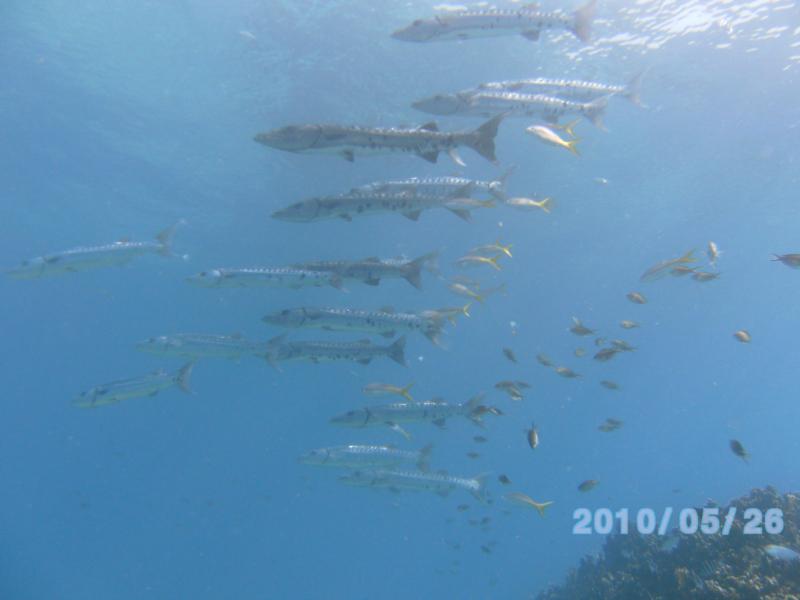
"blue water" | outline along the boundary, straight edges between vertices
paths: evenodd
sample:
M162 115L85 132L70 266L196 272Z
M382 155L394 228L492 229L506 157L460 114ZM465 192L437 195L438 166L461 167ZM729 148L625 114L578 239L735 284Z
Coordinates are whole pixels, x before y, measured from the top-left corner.
M0 425L0 598L18 600L106 598L526 598L559 579L583 556L600 550L602 536L572 536L574 508L700 506L710 497L723 502L760 485L797 490L797 387L798 273L769 260L772 253L799 252L800 10L795 2L601 2L592 44L553 34L534 44L517 37L417 45L392 40L389 32L433 11L427 2L209 1L7 0L0 10L0 266L8 268L29 257L126 238L146 240L183 217L174 248L190 260L146 257L126 267L27 281L1 277L3 414ZM475 272L487 287L504 281L509 289L448 329L446 351L417 336L409 339L407 370L386 360L370 364L288 364L280 374L258 359L198 362L189 396L177 390L90 411L70 406L76 394L100 383L181 366L181 361L138 353L134 343L153 335L183 332L234 333L263 341L280 333L259 321L268 312L296 305L433 308L461 303L429 273L422 293L400 280L338 290L205 290L185 284L184 277L211 267L288 264L302 260L408 256L439 250L443 275L457 274L451 263L471 247L499 239L514 246L502 272ZM252 143L254 133L294 122L410 125L430 120L408 106L414 99L494 80L541 76L623 82L644 68L643 109L613 97L603 132L581 122L581 158L542 144L523 132L526 119L507 119L497 139L499 168L464 149L467 170L456 169L444 155L436 166L413 156L358 158L353 165L335 157L286 154ZM459 173L490 178L516 164L509 186L512 195L549 195L558 202L552 215L482 209L469 225L442 210L423 214L418 223L393 215L306 224L270 220L272 210L306 197L335 193L378 179ZM334 473L295 463L307 449L354 442L434 445L433 468L467 476L489 471L494 505L483 508L466 495L396 494L341 486ZM420 424L409 443L387 430L343 430L327 424L331 416L375 401L359 393L371 381L415 383L414 394L460 402L481 391L504 412L481 431L466 420L453 420L444 431ZM713 240L720 246L719 280L702 284L683 278L640 283L644 269ZM622 337L640 348L606 363L592 361L593 344L567 332L573 314L608 337ZM544 519L523 509L504 514L502 495L510 490L555 502ZM501 378L530 381L524 402L514 403L492 388ZM584 377L565 380L535 363L541 351ZM535 419L542 445L531 452L522 433ZM740 439L752 456L748 465L727 449L730 438ZM608 416L625 421L622 430L604 435L595 428ZM442 118L441 128L472 128L480 120ZM632 305L624 295L635 289L647 295L648 305ZM643 327L627 333L616 326L620 318L640 321ZM738 344L731 334L742 327L752 333L752 344ZM585 478L601 481L588 495L575 490ZM615 379L623 389L610 393L597 383ZM513 347L520 364L505 360L502 347ZM488 531L468 522L490 516ZM508 488L496 482L502 472L514 481ZM338 336L300 332L304 339Z

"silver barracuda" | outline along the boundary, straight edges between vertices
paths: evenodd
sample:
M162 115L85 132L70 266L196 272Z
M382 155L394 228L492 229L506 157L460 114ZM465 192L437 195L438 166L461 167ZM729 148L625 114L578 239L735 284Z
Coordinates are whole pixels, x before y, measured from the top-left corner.
M436 261L438 255L436 251L412 260L402 259L383 259L376 257L371 257L361 260L352 260L318 261L294 264L294 267L298 269L330 274L343 280L356 280L371 286L377 286L384 279L404 279L417 289L422 289L422 268L437 272Z
M94 387L87 391L81 393L73 402L74 406L82 408L91 408L113 404L130 399L157 395L161 391L177 386L186 393L190 392L189 385L189 380L194 363L188 363L175 373L171 373L161 370L142 377L111 382Z
M502 115L491 119L473 131L441 132L435 123L428 123L416 128L374 128L351 126L312 124L288 126L258 134L254 138L256 142L281 150L296 153L318 153L339 154L351 163L357 155L404 153L413 154L435 163L440 152L447 152L456 163L463 167L463 163L457 153L457 147L468 146L492 163L496 162L494 141Z
M285 334L268 341L266 349L266 359L269 364L276 367L278 362L299 361L305 361L314 363L348 361L367 365L374 359L380 357L386 357L401 365L406 367L405 354L406 337L401 337L389 345L383 346L374 344L368 340L353 342L303 341L288 341Z
M431 195L410 190L382 192L354 191L341 195L312 198L298 202L273 213L272 217L279 220L295 222L313 222L338 218L350 222L354 217L387 213L399 214L413 221L417 220L423 211L439 208L448 210L457 216L467 221L471 219L470 209L495 206L492 201L477 200L469 198L470 188L457 190L451 195Z
M310 465L343 468L388 468L406 465L415 465L422 471L428 470L432 445L428 445L419 450L410 451L402 450L390 445L350 445L322 448L305 453L299 457L299 462Z
M137 350L161 356L176 357L182 357L194 359L205 358L222 358L237 359L243 356L254 355L265 355L265 343L259 343L247 340L238 334L230 335L200 334L185 333L152 337L137 344Z
M591 26L595 11L596 0L592 0L571 14L562 11L552 12L541 12L535 4L513 9L498 9L464 10L441 14L429 19L418 19L408 26L393 33L392 37L399 40L413 42L427 42L451 40L462 40L483 37L521 35L532 42L538 40L542 31L552 29L566 30L571 32L583 42L589 41L591 33Z
M262 321L275 326L298 329L321 329L331 331L352 331L372 333L392 338L399 332L420 332L435 344L439 345L441 341L440 337L444 326L445 318L435 311L422 311L418 313L409 313L395 312L389 307L377 311L373 311L345 308L323 308L304 307L293 309L285 309L263 317Z
M507 179L513 171L512 167L496 180L478 180L452 176L421 178L414 177L401 180L380 181L369 183L354 190L368 192L379 192L412 191L416 193L436 195L453 195L457 190L461 194L476 192L485 193L498 200L505 201L507 197L505 188Z
M588 102L580 102L543 94L526 94L508 91L469 91L452 94L440 94L412 103L413 108L432 114L459 116L482 116L496 114L503 114L508 116L527 117L537 116L556 123L560 117L572 114L580 114L597 126L602 128L602 118L608 103L608 97L604 96Z
M188 282L203 287L261 287L299 289L310 287L324 287L329 286L338 289L342 289L342 282L341 277L334 273L291 267L250 267L248 268L220 268L202 272L188 278Z
M172 251L171 244L175 229L184 221L182 221L159 233L154 242L137 242L122 240L110 244L76 248L23 261L18 267L7 271L8 276L18 279L31 279L61 274L79 272L126 265L136 258L147 255L157 255L165 257L175 256Z
M448 418L463 417L478 425L482 425L481 416L484 412L479 408L484 395L479 395L462 404L451 404L439 399L420 402L400 402L352 410L331 419L331 424L359 428L377 426L387 426L401 432L397 427L402 423L416 423L429 422L443 428Z
M470 478L454 476L443 473L427 473L420 471L405 471L390 469L371 469L369 470L359 470L340 478L340 482L351 486L389 489L393 491L407 490L432 492L444 497L448 496L450 492L461 489L468 492L482 503L486 502L485 491L485 474Z
M508 91L512 92L529 91L536 94L552 95L578 101L587 102L600 97L618 95L626 98L637 105L641 105L641 81L645 72L640 72L631 79L627 85L619 85L572 79L534 78L483 83L478 86L478 90L487 91Z

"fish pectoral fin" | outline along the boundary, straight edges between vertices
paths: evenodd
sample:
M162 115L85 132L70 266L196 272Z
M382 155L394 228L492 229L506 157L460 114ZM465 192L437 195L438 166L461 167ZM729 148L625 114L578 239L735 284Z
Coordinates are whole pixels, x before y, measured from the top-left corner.
M446 424L446 419L443 418L439 418L432 421L433 424L441 429L444 429Z
M449 211L465 221L470 222L471 220L471 214L468 210L459 208L448 207L446 207Z
M400 494L401 492L402 491L398 488L394 486L390 486L388 489L393 493L396 494Z
M355 158L354 152L351 150L345 150L341 153L345 160L349 162L354 162Z
M529 31L524 31L520 34L528 40L533 41L538 41L540 37L540 30L527 30Z
M380 333L380 335L386 338L392 338L394 337L396 332L393 330L389 331L385 331Z
M448 152L449 157L453 160L454 163L462 167L466 167L466 164L460 156L456 148L451 148Z
M405 217L413 221L417 221L418 220L421 213L420 209L413 211L407 211L402 213Z
M438 161L438 157L439 151L433 150L434 151L420 152L419 151L418 155L427 161L432 163L436 163Z
M446 498L447 498L449 494L449 491L445 490L440 490L435 493L441 497Z
M419 128L420 130L433 131L439 131L438 125L435 121L431 121L420 126Z
M365 358L361 359L358 359L357 362L363 365L367 365L370 364L371 360L370 358Z
M380 285L379 284L381 279L377 278L368 278L362 281L367 285L374 286Z
M402 435L406 440L410 440L412 436L410 433L397 424L392 422L387 422L386 425L392 430Z
M340 215L340 218L348 222L350 222L352 221L352 217L348 214L347 213Z

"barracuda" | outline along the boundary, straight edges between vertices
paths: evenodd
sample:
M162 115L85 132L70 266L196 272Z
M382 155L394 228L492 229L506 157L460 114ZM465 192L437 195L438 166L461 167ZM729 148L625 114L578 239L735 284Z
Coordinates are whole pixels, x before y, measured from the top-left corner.
M343 468L366 468L395 467L410 464L415 465L422 471L427 471L432 448L430 444L417 451L410 451L402 450L390 445L352 445L323 448L313 450L302 455L298 459L301 463L310 465Z
M250 268L221 268L202 272L186 279L191 283L203 287L263 287L299 289L309 287L321 287L330 286L338 289L342 289L342 281L338 275L317 270L311 270L281 267L276 268L260 267Z
M8 276L18 279L30 279L61 274L87 271L96 269L126 265L138 257L152 254L168 257L174 256L170 245L176 228L184 221L180 221L171 227L159 233L154 242L135 242L124 240L104 245L76 248L23 261L17 268L7 271Z
M496 162L494 141L502 116L496 116L474 131L441 132L435 123L428 123L416 128L374 128L351 126L312 124L293 125L257 134L254 139L261 144L284 151L296 153L332 153L341 155L351 163L357 154L381 154L404 153L415 154L430 162L437 163L439 152L447 152L458 165L465 166L457 153L457 147L468 146L492 163Z
M315 363L345 361L357 362L361 364L369 364L375 357L386 357L401 365L406 366L404 351L406 341L405 337L398 338L395 342L386 346L375 345L368 340L353 342L303 341L287 341L285 334L268 341L266 349L266 361L276 368L278 362L297 361L306 361Z
M598 127L602 127L602 116L608 104L608 97L604 96L588 102L578 102L544 94L525 94L507 91L468 91L454 94L440 94L412 103L415 109L438 115L469 116L482 116L500 113L509 116L528 117L539 116L551 122L557 122L559 117L570 114L581 114Z
M507 170L498 180L478 180L452 176L421 178L414 177L402 180L379 181L370 183L355 189L354 191L369 192L384 192L411 191L416 193L438 195L451 195L458 191L462 194L478 191L485 193L501 201L505 201L507 197L505 189L507 179L513 171L513 167Z
M418 19L408 26L393 33L392 37L399 40L413 42L427 42L451 40L462 40L481 37L505 36L518 34L532 41L538 40L542 31L550 29L560 29L570 31L583 42L588 42L591 34L591 24L594 17L596 1L591 0L572 14L561 12L540 12L537 5L529 5L514 9L496 9L455 11L448 14L442 14L430 19Z
M294 309L285 309L264 317L262 321L275 326L299 329L322 329L332 331L353 331L373 333L391 338L401 331L422 333L434 344L440 345L440 338L444 324L444 317L435 311L423 311L419 313L398 313L389 308L377 311L369 311L356 309L322 308L303 307Z
M516 92L527 89L532 89L536 92L586 102L604 96L618 95L626 98L637 105L641 105L640 93L641 87L641 82L644 72L640 72L629 81L628 85L618 85L580 80L557 79L545 78L535 78L483 83L478 86L478 90L505 91Z
M237 334L233 335L198 334L187 333L152 337L136 345L138 350L161 356L178 357L183 357L195 359L202 358L224 358L237 359L243 356L252 355L263 355L265 351L265 344L250 341Z
M294 264L294 267L299 269L330 274L344 280L357 280L367 285L376 286L384 279L404 279L417 289L422 289L421 273L423 266L434 272L438 270L436 266L437 252L433 252L413 260L399 259L383 259L375 257L352 261L343 260L337 261L318 261Z
M194 363L188 363L175 373L171 373L161 370L142 377L124 380L120 380L100 385L80 394L73 402L74 406L82 408L91 408L118 403L124 400L157 395L161 391L165 390L177 385L182 391L190 393L189 380Z
M350 221L355 217L386 213L395 213L400 214L413 221L417 221L422 211L440 208L448 210L460 218L468 221L472 218L469 209L483 207L493 207L493 202L472 199L468 197L470 189L456 190L451 196L424 194L409 190L390 192L370 192L354 191L346 194L308 199L291 205L274 213L272 217L279 220L298 222L311 222L339 218Z
M457 417L465 417L477 425L482 426L480 403L483 398L481 394L462 404L450 404L440 399L420 402L401 402L352 410L331 419L331 424L359 428L375 426L386 426L398 430L399 423L414 423L429 422L443 428L447 419Z
M486 502L485 492L484 488L486 475L482 474L471 478L452 476L445 473L430 473L382 469L356 471L351 474L340 478L341 482L352 486L378 488L386 488L394 491L405 490L433 492L443 497L448 496L451 491L460 489L465 490L482 503Z

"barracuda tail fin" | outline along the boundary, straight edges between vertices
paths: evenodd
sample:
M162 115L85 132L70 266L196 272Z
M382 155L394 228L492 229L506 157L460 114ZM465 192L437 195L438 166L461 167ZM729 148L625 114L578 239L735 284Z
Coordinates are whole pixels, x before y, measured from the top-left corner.
M399 338L387 348L387 356L394 361L403 366L407 366L405 358L405 351L406 337L403 336Z
M161 247L159 248L158 252L161 256L168 257L172 257L176 256L172 249L172 241L175 232L178 226L187 224L184 219L181 219L168 228L160 232L156 235L156 239L159 243ZM181 258L188 259L188 255L183 255Z
M608 100L609 96L604 96L587 103L584 115L592 124L602 130L606 129L603 122L603 117L608 104Z
M416 259L409 263L405 269L404 278L417 289L422 289L421 272L423 266L431 272L438 273L438 266L437 264L438 252L432 252Z
M181 390L187 393L191 393L191 389L189 386L189 382L193 368L195 363L191 362L184 365L179 371L176 378L177 385L179 386Z
M487 504L488 502L486 486L486 482L490 474L488 473L481 473L472 478L476 483L477 489L470 490L470 492L476 500L483 504Z
M269 365L278 371L282 371L281 370L277 363L279 354L279 348L285 341L287 334L284 333L273 338L267 341L266 346L265 359Z
M590 0L587 3L575 11L574 18L573 31L580 40L585 43L590 41L592 22L594 18L596 10L596 0Z
M646 73L648 69L644 69L635 75L628 83L624 96L634 104L640 107L645 107L647 106L641 102L640 92L641 94L641 82L643 77Z
M497 159L495 155L495 140L500 122L502 121L505 115L503 114L494 117L482 125L474 131L469 136L467 143L470 147L492 163L497 163Z
M417 462L417 466L420 471L424 472L428 472L430 469L430 456L433 448L433 444L428 444L420 450L419 455L419 459Z

